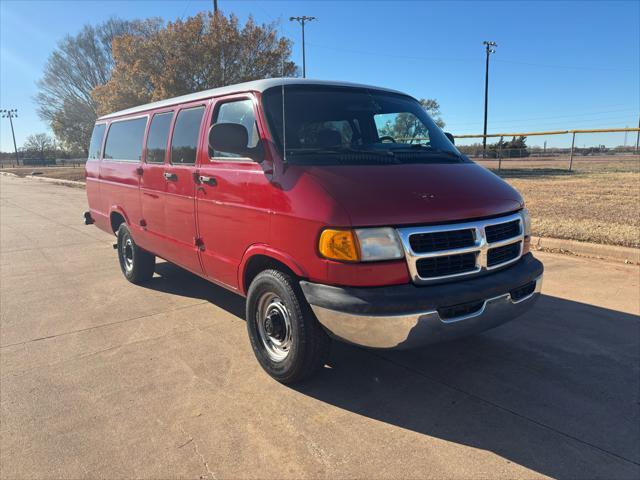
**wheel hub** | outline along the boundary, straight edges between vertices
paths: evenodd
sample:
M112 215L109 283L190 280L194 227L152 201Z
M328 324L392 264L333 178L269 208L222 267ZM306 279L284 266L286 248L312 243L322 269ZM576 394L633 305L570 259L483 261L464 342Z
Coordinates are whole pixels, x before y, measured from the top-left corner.
M133 243L131 239L127 238L122 246L122 255L125 267L128 272L133 268Z
M291 321L288 310L283 301L273 293L269 292L264 294L259 301L257 315L255 320L260 339L265 351L271 360L275 362L282 362L288 355L292 345L292 334Z

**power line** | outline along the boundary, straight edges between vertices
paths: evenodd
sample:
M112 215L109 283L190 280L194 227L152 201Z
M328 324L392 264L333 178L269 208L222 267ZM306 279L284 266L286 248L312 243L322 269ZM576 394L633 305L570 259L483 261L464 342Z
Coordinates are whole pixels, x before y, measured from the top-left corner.
M602 117L604 118L587 119L572 121L544 122L538 122L546 126L555 126L559 125L564 126L572 126L578 124L582 125L586 123L595 128L602 124L602 122L625 124L630 122L631 117ZM510 124L516 126L530 126L533 122L501 122L502 125ZM463 124L457 124L453 122L448 124L448 128L459 127ZM473 128L473 125L480 126L479 121L474 124L466 124L466 129Z
M341 47L326 45L322 45L309 42L308 45L318 48L328 49L341 52L392 58L431 61L473 62L478 60L476 58L452 57L431 57L408 55L402 55L360 50L348 49ZM528 62L524 62L506 59L496 59L497 62L516 64L520 65L537 67L565 69L588 70L617 71L637 71L631 68L608 67L586 66L544 64Z
M563 115L539 117L533 117L513 119L504 119L491 121L494 124L517 123L523 123L538 120L542 120L564 118L569 118L604 114L608 113L625 112L635 112L635 109L621 109L617 110L601 111L599 112L583 113ZM476 125L481 122L474 121L472 122L463 122L459 123L453 122L457 125ZM451 123L451 117L446 119ZM618 116L613 118L619 118Z

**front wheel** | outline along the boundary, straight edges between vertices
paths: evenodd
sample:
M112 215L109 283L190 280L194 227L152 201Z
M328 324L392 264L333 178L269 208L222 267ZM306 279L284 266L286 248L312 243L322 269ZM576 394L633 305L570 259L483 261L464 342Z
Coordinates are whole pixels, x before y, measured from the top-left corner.
M324 365L329 351L330 339L319 324L303 296L298 285L286 274L277 270L267 270L260 273L251 283L247 297L246 316L248 332L252 347L258 361L267 373L283 384L292 384L310 376Z

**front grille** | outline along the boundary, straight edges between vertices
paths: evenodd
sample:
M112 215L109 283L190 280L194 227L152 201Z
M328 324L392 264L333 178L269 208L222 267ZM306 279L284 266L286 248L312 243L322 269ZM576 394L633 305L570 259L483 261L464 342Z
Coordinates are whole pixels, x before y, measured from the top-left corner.
M519 219L514 221L508 222L495 225L490 225L485 228L486 238L488 243L492 243L504 240L511 238L516 237L520 234L520 223Z
M404 250L410 277L415 284L426 284L439 282L451 277L463 277L477 275L516 261L520 258L524 239L522 224L522 217L520 213L514 213L500 217L436 225L404 227L396 229Z
M420 277L425 278L432 278L452 275L474 271L476 268L476 252L461 254L449 255L426 258L419 259L416 263L417 270Z
M466 316L477 312L481 310L485 302L482 300L478 301L462 304L460 304L448 307L442 307L437 310L440 317L444 320L452 318Z
M520 253L521 242L516 242L516 243L494 248L488 250L487 257L487 266L490 267L512 260L518 257Z
M473 246L475 244L474 231L470 229L464 230L457 230L437 232L421 233L410 236L409 240L412 250L417 253L424 253L448 250Z

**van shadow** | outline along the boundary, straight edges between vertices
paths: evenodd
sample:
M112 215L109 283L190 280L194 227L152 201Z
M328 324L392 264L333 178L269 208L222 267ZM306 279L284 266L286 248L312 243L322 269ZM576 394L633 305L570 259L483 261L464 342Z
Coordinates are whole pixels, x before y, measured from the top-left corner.
M640 409L637 397L640 375L640 323L637 316L554 297L543 295L532 310L513 322L475 337L409 351L374 351L334 342L329 362L320 374L302 384L291 387L298 392L356 414L424 435L488 451L541 474L557 478L638 478L640 473ZM157 276L147 286L160 291L207 300L239 317L244 319L244 299L168 263L157 265ZM388 442L379 446L393 456L393 435L402 431L390 430Z
M232 292L224 288L220 287L169 262L161 262L156 264L155 270L156 275L142 286L158 291L181 296L205 300L244 320L245 312L245 301L243 297Z

